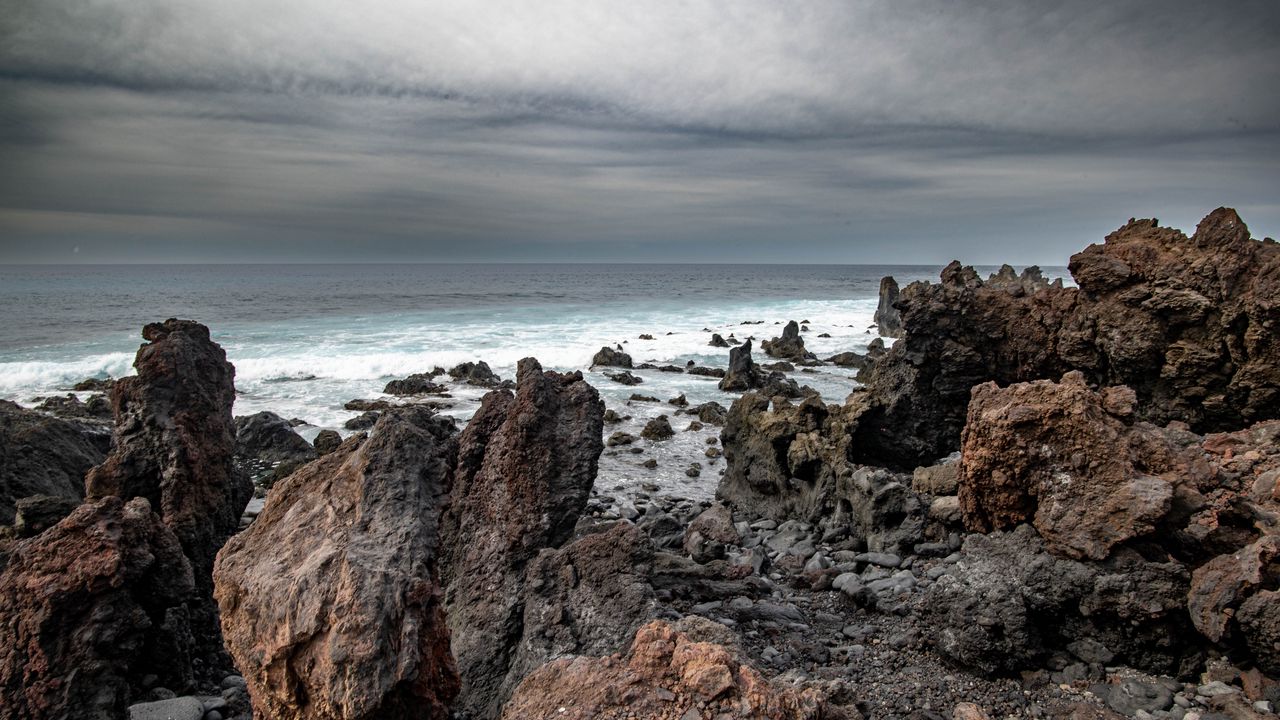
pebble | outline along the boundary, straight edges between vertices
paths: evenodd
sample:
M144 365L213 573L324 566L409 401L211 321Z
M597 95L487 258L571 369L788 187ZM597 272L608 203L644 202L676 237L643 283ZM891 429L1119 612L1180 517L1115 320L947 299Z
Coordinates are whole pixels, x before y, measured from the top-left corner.
M128 714L129 720L201 720L206 712L203 703L197 698L188 696L153 702L136 704L128 707Z
M1197 689L1197 694L1206 697L1212 697L1234 693L1238 691L1237 689L1225 684L1221 681L1217 680L1201 685Z

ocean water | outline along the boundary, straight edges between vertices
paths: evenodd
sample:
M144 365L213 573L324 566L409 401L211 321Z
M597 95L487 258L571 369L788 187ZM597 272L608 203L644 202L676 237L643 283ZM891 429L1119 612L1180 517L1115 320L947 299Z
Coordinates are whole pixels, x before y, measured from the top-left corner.
M0 266L0 397L30 405L37 397L64 392L79 379L127 376L145 323L178 316L206 323L236 368L236 415L266 410L307 421L298 431L309 440L323 428L338 429L357 412L342 409L348 399L380 397L387 380L471 360L484 360L503 378L512 378L519 359L534 356L549 370L582 370L610 407L632 419L605 429L638 434L645 421L677 409L664 401L684 393L691 405L714 399L727 407L736 396L718 391L715 378L634 370L645 382L633 387L617 384L587 366L600 346L621 344L637 363L727 366L728 350L708 346L711 332L756 340L755 360L767 363L758 342L779 335L786 320L808 320L805 344L821 358L847 350L862 352L877 335L872 323L881 276L894 275L901 285L917 280L936 280L940 268L923 266L603 265L362 265ZM638 442L641 453L607 449L597 486L617 490L653 486L687 497L710 497L723 461L704 457L707 439L719 433L710 427L659 443ZM829 366L792 376L819 391L828 402L841 402L856 385L852 370ZM454 384L446 413L466 422L485 390ZM700 477L688 478L683 471L695 460L703 465ZM658 397L658 404L628 400L633 393ZM689 418L672 416L673 427L682 432ZM1064 268L1046 268L1048 277L1065 275ZM657 470L641 466L650 457L658 459Z

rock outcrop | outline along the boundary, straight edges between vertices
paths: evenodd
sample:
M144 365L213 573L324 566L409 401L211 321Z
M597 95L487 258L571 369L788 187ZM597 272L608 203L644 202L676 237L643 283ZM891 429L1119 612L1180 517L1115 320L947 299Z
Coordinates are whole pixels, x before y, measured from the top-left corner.
M212 602L212 565L217 551L236 529L253 488L247 477L234 471L235 431L231 410L234 399L234 370L221 347L211 341L208 328L193 321L171 319L145 326L142 336L149 342L139 348L134 364L138 375L117 380L112 394L116 420L111 450L104 462L88 472L85 483L87 498L144 497L178 538L193 568L197 592L204 606L193 608L200 641L208 643L210 652L220 652L217 623Z
M14 543L9 549L7 563L0 572L0 719L73 717L109 719L123 717L127 706L155 683L181 692L192 684L191 634L186 607L194 592L193 573L177 539L142 497L125 502L116 496L86 502L59 523L35 537Z
M1230 430L1280 415L1280 367L1271 359L1280 355L1280 257L1280 245L1254 240L1234 210L1219 208L1204 219L1191 237L1148 220L1133 221L1070 259L1078 289L1047 284L1031 267L1016 279L1006 270L983 282L973 270L954 262L942 272L939 284L914 283L903 290L895 306L901 310L904 338L866 372L866 389L849 398L861 416L855 434L859 457L869 462L908 467L929 462L957 449L971 386L984 382L1010 383L1056 378L1078 369L1092 385L1128 385L1137 393L1137 418L1162 425L1172 420L1187 422L1196 432Z
M807 351L800 333L799 324L793 320L785 325L781 337L763 341L761 345L762 350L769 356L778 358L799 360L813 358L812 354Z
M638 629L628 652L604 657L565 657L546 664L526 677L508 703L501 717L512 720L561 718L580 720L599 718L653 718L714 717L729 720L750 718L764 720L812 720L845 718L843 710L829 705L819 691L778 688L742 660L733 649L714 643L697 641L667 623L656 621Z
M33 495L49 495L80 500L84 495L84 478L86 473L104 458L109 438L95 429L26 409L12 402L0 400L0 525L7 525L13 522L16 500Z
M296 432L290 422L274 413L266 411L235 418L236 446L235 460L238 466L252 476L267 475L272 482L286 476L300 465L315 459L318 455L316 449Z
M458 687L435 562L440 552L439 524L456 450L453 424L418 408L386 412L366 438L358 436L277 484L262 511L250 528L229 540L215 567L216 592L226 644L248 683L256 715L279 719L444 718Z
M435 373L416 373L403 378L390 381L384 386L383 393L388 395L405 396L410 396L426 394L438 394L446 392L447 388L434 382Z
M443 535L449 543L440 568L445 585L448 623L453 632L453 651L462 680L458 709L473 717L494 717L501 707L506 690L514 685L511 649L520 643L524 629L524 573L541 550L558 546L568 539L590 493L601 451L604 407L596 391L577 374L544 373L536 361L528 358L519 364L517 391L489 393L461 436L450 507L443 520Z
M633 368L633 362L630 354L605 346L592 357L591 366L607 366L625 368Z
M750 390L759 390L767 397L779 396L787 398L800 397L803 393L794 380L787 378L783 373L776 371L769 372L764 370L753 361L751 354L752 342L749 340L743 344L731 349L728 370L718 384L719 389L729 392L738 392Z
M509 384L500 379L483 360L478 362L464 362L448 370L449 376L455 380L463 382L470 385L482 387L504 387Z
M902 318L899 310L895 307L900 291L898 283L892 276L886 276L881 279L878 296L878 305L873 317L873 322L876 323L879 335L892 338L902 337L903 333Z

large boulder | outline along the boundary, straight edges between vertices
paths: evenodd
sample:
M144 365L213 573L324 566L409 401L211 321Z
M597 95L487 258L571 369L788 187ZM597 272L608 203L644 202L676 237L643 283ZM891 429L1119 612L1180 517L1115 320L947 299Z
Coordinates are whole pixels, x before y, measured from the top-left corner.
M785 325L781 337L763 341L761 345L762 350L769 356L778 358L799 360L813 358L812 354L807 351L802 338L799 333L799 324L793 320Z
M180 692L192 686L191 634L186 605L194 593L193 573L177 539L142 497L125 502L115 496L85 503L58 524L35 537L15 542L7 551L8 560L0 574L0 719L73 717L109 720L124 716L127 706L155 683Z
M442 603L442 592L435 564L440 551L439 522L456 448L453 425L421 408L386 412L365 439L358 436L280 482L269 495L265 507L250 528L231 539L219 555L214 574L225 642L248 684L256 715L279 719L444 718L458 685Z
M900 289L898 284L892 276L886 276L881 279L878 296L878 304L872 320L876 323L879 335L886 337L897 338L902 336L903 331L901 314L895 306L898 298Z
M593 485L601 452L604 406L597 392L578 374L545 373L534 359L524 359L519 365L516 393L501 391L489 393L461 436L451 504L443 520L443 536L449 540L440 568L446 587L447 622L453 633L453 651L463 683L458 708L472 717L495 717L509 687L513 686L512 650L521 640L525 607L522 599L526 566L545 548L556 547L569 538Z
M390 380L385 386L382 393L399 396L409 396L427 394L438 394L446 392L447 388L433 381L438 373L415 373L401 379Z
M285 476L301 465L318 457L316 449L295 431L289 421L272 412L265 411L235 418L236 440L236 463L252 475L269 474L274 480Z
M110 437L94 428L23 408L12 402L0 400L0 526L13 523L16 500L33 495L50 495L78 500L84 497L84 475L104 458Z
M212 595L212 568L215 554L239 525L240 517L253 491L250 480L234 469L235 427L231 411L235 396L233 366L227 361L223 349L211 340L208 328L193 321L172 319L147 325L142 332L148 342L139 348L134 365L138 375L119 379L112 390L116 423L111 450L104 462L91 470L85 479L86 495L92 500L114 495L126 499L144 496L177 537L192 566L199 596L204 599L204 607L195 608L199 637L208 652L219 654L221 646Z
M1079 288L1046 284L1033 267L1015 279L1010 269L983 281L972 269L953 262L942 272L940 284L914 283L903 289L895 306L901 310L904 338L866 372L866 388L850 399L862 415L856 430L859 458L906 467L927 463L957 449L972 385L988 381L1004 384L1059 377L1071 370L1080 370L1091 384L1129 386L1137 393L1137 417L1162 426L1172 419L1188 423L1196 432L1230 430L1280 415L1280 342L1280 245L1254 240L1234 210L1219 208L1205 218L1191 237L1150 220L1133 221L1072 257L1069 266Z
M604 657L562 657L539 668L526 677L505 707L502 717L512 720L531 718L562 718L576 720L605 717L712 717L730 720L750 718L764 720L815 720L847 717L841 709L831 706L818 690L777 687L740 658L733 648L711 642L699 641L665 622L655 621L637 630L629 651Z
M608 366L624 368L633 368L633 362L630 355L620 350L616 350L605 345L592 357L591 366Z
M1151 532L1171 509L1178 466L1173 460L1181 451L1164 431L1146 424L1131 425L1134 410L1134 392L1122 385L1095 392L1089 389L1081 372L1070 372L1059 382L1037 381L1001 388L991 382L974 387L963 434L959 472L959 495L968 528L978 531L1006 528L1032 521L1052 552L1075 558L1104 559L1115 545Z

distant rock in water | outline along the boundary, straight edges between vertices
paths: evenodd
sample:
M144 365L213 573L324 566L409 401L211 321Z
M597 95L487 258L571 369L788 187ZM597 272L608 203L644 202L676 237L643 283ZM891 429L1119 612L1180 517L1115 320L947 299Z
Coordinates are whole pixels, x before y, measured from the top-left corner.
M608 366L624 368L633 368L633 362L631 356L624 352L605 346L600 349L593 357L591 363L592 366Z
M265 411L235 418L236 436L236 461L253 474L273 472L273 481L287 475L300 465L315 459L317 455L315 448L294 431L290 422L272 412Z
M35 409L65 419L74 419L110 422L113 418L113 411L110 401L103 395L92 395L83 402L74 394L69 393L64 396L58 396L39 398L40 402Z
M84 476L89 470L102 461L109 443L109 436L97 428L53 417L43 413L26 409L12 402L0 400L0 525L8 525L13 521L16 501L27 496L48 495L80 500L84 495Z
M387 383L383 390L384 394L403 396L408 396L424 394L437 394L445 392L448 388L433 382L434 374L416 373L402 379L393 380Z
M867 370L864 390L856 391L849 401L863 410L854 441L855 454L866 461L909 467L930 462L957 449L972 386L991 380L1001 385L1039 379L1057 379L1070 370L1080 370L1091 385L1128 385L1137 393L1137 418L1161 425L1173 420L1186 422L1197 432L1228 430L1280 415L1280 311L1272 299L1280 295L1280 245L1254 240L1234 210L1220 208L1203 219L1191 237L1148 220L1133 221L1072 257L1069 266L1079 288L1047 284L1032 267L1015 280L1008 269L983 282L972 269L953 262L942 272L939 284L913 283L898 298L905 335L883 358Z
M16 536L20 538L28 538L39 534L52 527L76 510L81 504L81 500L68 497L45 495L36 495L23 498L17 501L13 529Z
M451 654L436 563L439 552L438 528L456 449L453 425L419 408L386 412L363 442L355 438L279 483L253 525L227 542L214 572L226 644L249 685L256 716L290 720L329 718L349 720L445 717L459 684Z
M448 370L449 376L455 380L464 382L470 385L482 387L496 387L505 385L502 379L494 373L484 361L477 362L464 362Z
M899 294L899 285L892 276L884 276L880 283L878 305L873 318L881 336L895 338L902 337L904 332L900 312L894 305L897 301Z
M126 502L112 496L87 502L42 534L11 544L0 578L0 716L7 718L124 718L127 707L155 684L182 692L192 689L192 631L188 624L188 604L195 592L191 568L176 537L141 497Z
M115 495L125 499L144 496L178 538L193 569L199 600L194 626L208 653L221 654L221 643L212 601L212 569L214 557L228 537L238 529L240 518L253 489L249 479L234 469L235 425L230 411L235 398L234 370L221 347L211 341L208 328L193 321L172 319L144 327L143 336L148 342L139 349L134 364L138 375L117 380L113 393L116 422L111 451L103 463L91 470L86 479L86 494L91 500Z
M646 424L641 433L641 437L651 441L665 440L671 437L675 434L666 415L659 415L658 417L651 420Z
M785 326L781 337L763 341L761 345L762 350L769 356L785 359L801 360L813 357L806 349L800 331L798 323L794 320L788 322Z
M752 344L749 340L740 346L731 349L729 355L729 366L725 375L718 384L719 389L730 392L749 390L761 386L763 374L751 357Z
M712 337L708 344L713 347L726 348L730 347L730 345L720 334L716 333L712 335Z
M116 381L110 378L105 379L89 378L75 384L72 389L78 392L89 392L110 393L112 390Z

